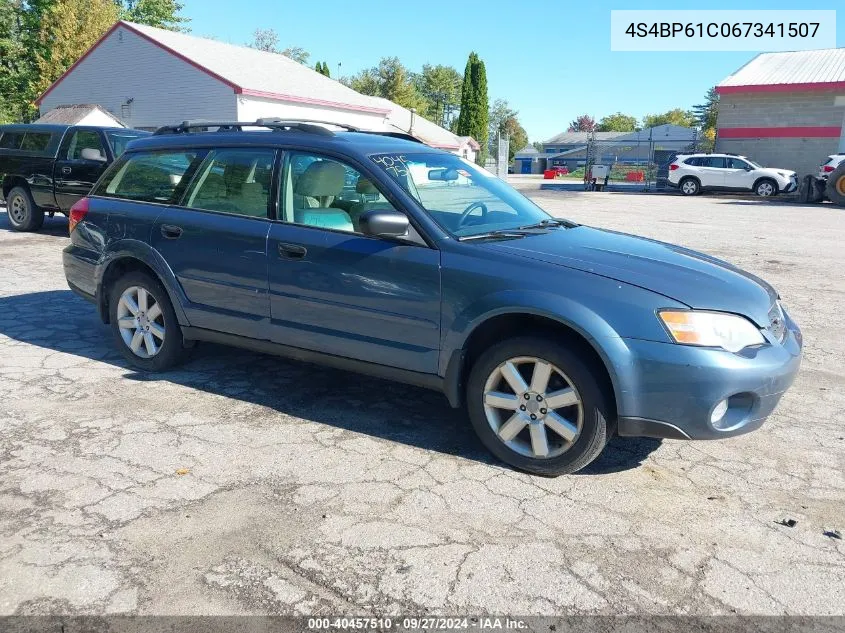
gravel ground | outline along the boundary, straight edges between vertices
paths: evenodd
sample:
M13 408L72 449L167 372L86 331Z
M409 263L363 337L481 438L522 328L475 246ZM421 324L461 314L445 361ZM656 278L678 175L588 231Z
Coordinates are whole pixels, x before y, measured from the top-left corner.
M615 439L600 459L581 474L548 480L515 472L489 459L461 417L436 393L205 344L181 370L159 376L139 375L124 365L92 307L66 288L59 257L66 238L66 222L55 219L39 234L14 234L0 211L0 613L271 614L471 613L552 614L845 614L845 541L835 535L845 535L845 335L845 209L731 198L538 191L536 180L521 179L518 184L551 212L590 224L677 242L735 262L774 283L805 333L805 361L797 382L762 430L718 443Z

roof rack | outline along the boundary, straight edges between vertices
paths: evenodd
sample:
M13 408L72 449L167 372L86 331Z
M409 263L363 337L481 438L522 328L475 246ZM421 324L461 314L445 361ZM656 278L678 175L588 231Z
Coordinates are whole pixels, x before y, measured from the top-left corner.
M326 121L298 119L262 118L252 122L236 121L186 120L181 123L159 127L153 134L156 135L189 133L193 130L201 132L207 131L207 128L217 128L217 132L240 131L249 127L262 127L278 131L294 129L300 131L326 136L331 136L335 133L323 126L328 125L341 128L350 131L360 131L356 127L344 124Z

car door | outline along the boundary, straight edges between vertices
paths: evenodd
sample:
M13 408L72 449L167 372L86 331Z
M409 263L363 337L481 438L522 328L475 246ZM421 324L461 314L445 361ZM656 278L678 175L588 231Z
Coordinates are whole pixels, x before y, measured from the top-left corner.
M87 195L108 164L109 159L102 132L94 128L71 128L65 134L54 167L54 178L56 198L59 208L66 211L78 200Z
M433 375L437 372L440 334L440 252L434 248L362 235L357 229L357 218L367 210L394 207L365 169L342 160L305 152L289 152L284 161L278 219L271 227L268 246L271 323L271 339L276 343Z
M724 175L725 169L725 158L718 156L708 156L701 159L701 165L698 170L700 174L701 183L703 187L710 188L723 188L725 185Z
M191 181L181 196L181 204L165 207L153 225L150 241L171 267L187 298L186 315L193 327L264 340L269 338L270 305L268 296L267 237L270 229L269 210L271 185L276 153L274 149L248 147L214 149L194 159L194 167L183 175Z
M732 189L743 190L750 190L753 184L753 177L751 165L742 159L734 157L728 157L726 160L726 167L724 171L725 177L725 187Z

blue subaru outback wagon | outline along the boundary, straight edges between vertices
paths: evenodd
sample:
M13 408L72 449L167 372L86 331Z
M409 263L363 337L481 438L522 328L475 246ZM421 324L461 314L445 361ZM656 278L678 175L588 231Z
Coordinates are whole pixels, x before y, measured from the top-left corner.
M547 476L575 472L596 458L612 435L714 440L759 428L792 382L800 365L802 338L770 284L727 263L685 248L554 218L498 179L460 157L425 146L407 135L369 133L299 121L262 120L251 123L183 123L132 143L70 214L71 244L64 250L64 267L70 288L94 302L127 361L142 371L162 371L176 364L195 341L211 341L323 364L443 391L453 407L465 406L476 433L491 452L514 467Z

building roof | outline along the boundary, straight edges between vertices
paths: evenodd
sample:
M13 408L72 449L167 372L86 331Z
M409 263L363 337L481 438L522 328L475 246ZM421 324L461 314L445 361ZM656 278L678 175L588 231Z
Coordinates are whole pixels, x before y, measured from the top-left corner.
M123 121L97 104L77 104L75 105L60 105L40 117L35 123L44 124L55 124L76 125L93 112L97 111L114 120L118 126L128 127Z
M717 93L724 94L739 92L771 92L803 90L836 89L845 88L845 48L765 53L761 53L716 86Z
M574 144L579 144L586 143L592 137L593 133L589 132L563 132L544 142L543 145ZM595 139L600 141L612 139L626 133L620 132L595 132Z
M348 87L280 54L266 52L251 48L119 20L73 65L38 98L38 103L63 80L64 76L69 73L118 28L124 28L138 35L231 87L237 94L359 111L386 114L388 110L371 104L370 98L355 91Z
M413 117L413 129L412 125L412 114L410 110L381 97L367 97L375 106L388 110L387 119L388 124L403 132L409 133L431 146L436 148L452 150L460 148L463 144L467 143L476 151L481 148L472 137L461 137L415 113Z

